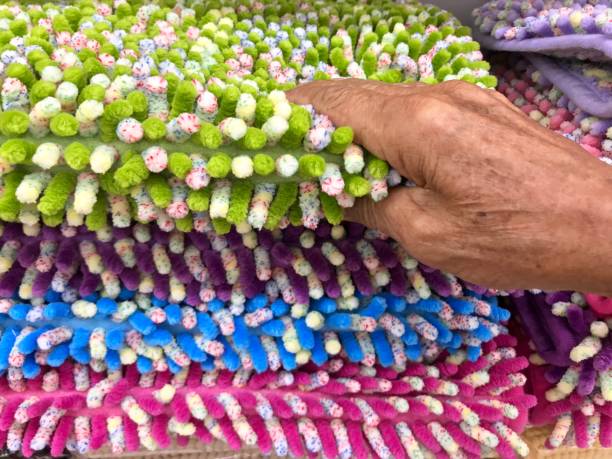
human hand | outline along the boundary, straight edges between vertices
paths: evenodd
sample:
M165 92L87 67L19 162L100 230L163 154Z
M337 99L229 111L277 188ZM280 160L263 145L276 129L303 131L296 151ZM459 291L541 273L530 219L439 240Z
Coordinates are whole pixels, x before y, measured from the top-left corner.
M532 121L497 92L459 81L449 81L437 85L413 84L388 84L367 80L338 79L304 84L290 91L287 96L293 103L312 104L316 110L329 116L336 125L350 125L355 133L355 142L389 163L417 186L395 188L388 198L378 203L363 198L353 209L347 209L346 218L380 230L396 239L416 258L429 265L457 275L466 280L486 286L505 289L534 288L549 290L578 290L612 295L612 239L609 235L612 221L612 204L605 199L612 194L612 169L584 152L579 146Z

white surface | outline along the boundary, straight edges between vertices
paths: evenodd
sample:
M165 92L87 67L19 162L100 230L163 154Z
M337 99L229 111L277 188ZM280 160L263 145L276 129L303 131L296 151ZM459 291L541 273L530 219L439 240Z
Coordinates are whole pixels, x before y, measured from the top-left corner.
M485 0L423 0L424 3L429 3L437 5L452 12L465 24L471 26L473 25L471 13L474 8L485 3Z

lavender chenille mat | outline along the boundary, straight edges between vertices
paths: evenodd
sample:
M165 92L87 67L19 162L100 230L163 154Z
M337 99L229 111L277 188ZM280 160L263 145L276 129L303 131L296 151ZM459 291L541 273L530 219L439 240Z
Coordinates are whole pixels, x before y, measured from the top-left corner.
M604 118L612 118L612 64L600 63L594 64L587 62L562 59L555 59L532 53L525 56L548 80L561 90L581 109L596 116Z
M586 60L601 61L612 59L612 8L609 0L577 0L573 1L551 0L493 0L474 10L476 30L474 35L484 47L502 51L526 52L553 55L559 57L572 57Z

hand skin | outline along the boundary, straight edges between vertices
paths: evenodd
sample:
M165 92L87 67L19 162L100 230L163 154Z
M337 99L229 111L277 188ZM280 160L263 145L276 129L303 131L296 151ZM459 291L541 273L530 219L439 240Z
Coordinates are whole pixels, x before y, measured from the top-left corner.
M388 84L367 80L338 79L304 84L290 91L287 96L294 103L313 105L316 110L329 116L336 125L349 125L355 130L355 142L383 159L418 186L393 188L388 198L378 203L364 198L346 213L346 218L380 230L398 240L414 257L427 264L483 286L504 289L574 290L612 296L612 168L593 157L576 144L534 122L497 92L459 81L450 81L436 85L414 84Z

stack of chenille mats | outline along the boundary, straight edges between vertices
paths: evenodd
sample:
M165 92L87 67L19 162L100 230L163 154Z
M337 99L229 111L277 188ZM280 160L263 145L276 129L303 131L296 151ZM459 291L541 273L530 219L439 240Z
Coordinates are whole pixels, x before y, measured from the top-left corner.
M524 292L503 292L471 284L414 260L399 244L380 233L343 220L343 211L360 199L384 200L392 187L411 185L386 163L353 142L351 126L335 126L324 113L288 102L284 91L307 81L344 77L367 78L393 83L440 82L457 78L492 90L498 83L468 29L445 11L413 2L243 1L81 1L68 6L0 4L0 221L0 445L8 453L51 456L184 450L230 450L276 456L358 459L524 457L530 452L523 434L537 401L554 411L530 381L528 351L517 344L525 332L515 330L507 297L549 305L561 322L582 307L578 351L594 362L581 368L563 360L565 386L552 388L559 401L589 374L600 443L609 445L612 434L612 376L607 366L607 323L594 317L579 294L550 297ZM563 415L577 426L590 420Z

